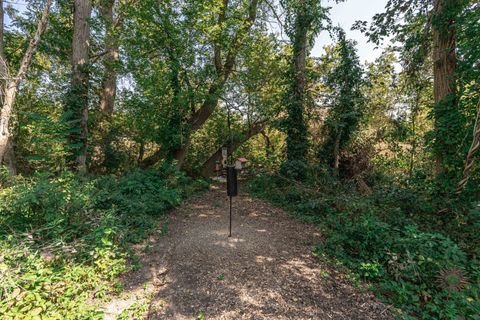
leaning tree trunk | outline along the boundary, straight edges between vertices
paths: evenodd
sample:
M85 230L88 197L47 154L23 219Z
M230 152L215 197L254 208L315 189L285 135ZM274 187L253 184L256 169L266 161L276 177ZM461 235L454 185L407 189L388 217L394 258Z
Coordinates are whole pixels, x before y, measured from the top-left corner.
M224 146L228 146L228 154L231 154L237 149L248 141L249 139L258 134L264 129L266 123L258 123L253 126L242 134L242 138L238 139L229 145L227 142ZM222 159L222 151L223 145L203 163L202 168L202 176L207 177L212 176L215 172L216 163Z
M72 168L84 174L87 170L86 164L87 154L88 126L88 88L89 74L88 70L89 54L89 40L90 34L89 19L91 15L92 6L90 0L75 0L74 5L74 27L72 47L72 77L70 97L68 102L71 114L73 118L71 123L77 127L72 130L70 136L70 143L77 147L73 147L73 153L69 162Z
M193 133L203 126L213 113L217 106L222 91L226 82L233 71L238 53L240 50L244 39L255 22L257 15L257 9L259 0L251 0L248 10L248 15L245 20L241 22L241 26L234 36L229 49L225 56L224 63L222 60L222 52L218 43L214 45L214 64L216 68L217 78L211 85L206 98L199 110L195 112L190 120L190 132ZM190 145L190 136L185 139L185 143L180 147L172 152L173 157L177 161L177 165L180 169L183 165ZM229 0L223 0L223 10L218 17L217 25L221 27L225 24L226 12Z
M0 163L2 163L7 155L9 156L9 161L10 165L14 164L12 142L13 136L10 128L11 124L10 122L13 112L13 108L19 86L25 77L31 63L39 42L47 26L49 12L52 4L52 0L48 0L46 4L41 17L38 22L36 31L29 43L28 47L21 62L20 67L15 78L7 80L5 86L1 112L0 113ZM5 66L4 73L7 74L8 67L3 56L4 66Z
M455 129L451 124L452 114L457 112L456 83L455 76L457 59L456 54L456 43L455 16L449 12L457 5L458 0L436 0L434 11L434 15L437 21L433 25L433 51L434 73L434 122L436 137L435 159L436 165L436 174L446 173L445 157L458 147L453 136L456 134Z

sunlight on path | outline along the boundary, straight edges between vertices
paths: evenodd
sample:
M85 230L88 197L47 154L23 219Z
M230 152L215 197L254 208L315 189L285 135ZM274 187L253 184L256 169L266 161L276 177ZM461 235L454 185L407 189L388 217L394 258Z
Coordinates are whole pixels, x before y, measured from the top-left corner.
M188 202L172 214L168 235L150 239L150 243L141 248L143 269L124 278L125 292L105 306L106 319L112 319L128 308L140 314L144 311L147 319L195 319L204 315L206 319L388 319L386 307L375 300L371 293L362 292L348 283L344 275L333 266L317 260L312 254L313 245L321 241L321 237L315 227L289 218L284 212L269 205L262 201L243 194L234 199L234 213L233 238L228 238L228 200L223 190L218 187Z

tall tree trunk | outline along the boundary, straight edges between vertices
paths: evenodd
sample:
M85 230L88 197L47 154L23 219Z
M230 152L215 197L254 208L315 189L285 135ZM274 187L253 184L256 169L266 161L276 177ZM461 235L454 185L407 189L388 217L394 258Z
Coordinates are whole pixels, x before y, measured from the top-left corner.
M88 127L88 88L89 74L88 70L89 54L89 40L90 34L89 19L91 15L92 6L90 0L74 0L74 27L72 47L72 77L70 97L68 102L72 118L72 125L77 127L71 130L70 138L70 142L73 146L73 154L71 155L70 164L73 169L83 173L87 171L86 161L87 157Z
M237 149L249 140L249 139L258 134L265 128L265 122L256 124L242 134L242 138L239 139L230 144L231 145L226 144L224 145L229 147L228 154L231 154ZM222 159L222 146L203 163L202 168L202 176L207 177L212 176L215 172L216 162Z
M286 92L287 96L287 111L286 132L287 136L286 143L286 165L284 174L296 179L303 179L303 171L295 166L291 167L290 163L301 162L306 162L308 147L308 130L304 119L306 96L306 62L308 55L308 44L309 34L313 22L309 15L312 14L303 0L301 0L299 4L295 9L295 13L294 30L290 36L293 47L292 61L290 66L291 72L291 80L290 89Z
M100 12L107 25L107 32L105 40L106 48L106 54L103 61L105 72L102 84L102 89L100 95L100 109L104 115L108 118L112 116L117 89L117 66L119 59L119 51L118 36L116 33L120 23L120 19L114 19L114 14L115 0L102 0L100 7Z
M16 159L15 154L13 140L13 136L7 143L6 154L5 152L4 160L7 164L8 169L10 177L11 176L13 176L17 175Z
M7 71L6 63L6 59L4 51L4 15L3 4L3 0L0 0L0 83L2 84L2 88L6 77Z
M0 0L0 103L3 106L5 95L6 84L9 79L5 53L4 50L4 19L3 0ZM16 175L15 156L12 143L12 139L7 140L7 149L5 152L4 158L5 158L4 162L6 162L8 166L10 175ZM4 159L0 158L0 166L2 163Z
M121 22L121 17L118 12L115 19L114 15L116 0L101 0L99 7L100 14L106 25L105 48L106 55L103 58L103 64L105 69L99 99L100 117L97 125L100 136L100 145L96 149L98 154L94 157L99 159L98 163L106 167L108 162L109 154L108 150L111 143L111 137L110 130L111 120L113 113L117 90L117 67L119 60L119 51L118 32Z
M434 73L434 116L436 139L435 157L436 167L436 173L441 174L446 173L445 158L457 148L455 136L455 128L452 124L453 114L457 113L456 81L455 76L457 60L456 53L456 31L455 22L456 16L455 12L459 10L460 4L460 0L436 0L434 9L433 30L433 51Z
M52 4L52 0L48 0L43 11L40 19L38 22L36 31L29 43L28 47L25 53L15 78L7 80L5 86L1 112L0 113L0 164L2 163L8 152L9 158L9 163L14 165L12 141L13 137L10 126L12 126L10 122L13 112L13 108L19 86L25 77L31 63L39 42L47 26L49 12ZM8 67L4 58L5 69L3 73L7 74Z

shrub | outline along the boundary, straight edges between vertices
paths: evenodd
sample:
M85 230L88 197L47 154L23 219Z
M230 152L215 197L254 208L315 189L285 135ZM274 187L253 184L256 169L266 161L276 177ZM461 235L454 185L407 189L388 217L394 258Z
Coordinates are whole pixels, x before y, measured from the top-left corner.
M360 196L346 188L333 188L326 192L317 192L316 183L312 182L302 187L277 177L260 176L248 184L250 192L290 211L295 215L317 223L323 234L324 242L315 247L318 255L327 255L335 258L353 271L361 278L370 281L378 295L387 302L401 309L399 316L406 319L455 319L463 317L470 319L480 319L480 263L475 259L480 245L478 234L480 215L477 207L466 216L460 226L461 230L454 226L448 226L442 230L434 223L435 215L427 197L407 189L393 186L385 187L368 197ZM456 291L447 288L445 282L461 283ZM470 249L467 253L464 248Z
M32 178L2 178L5 187L0 191L0 314L2 319L40 318L53 319L102 319L102 314L84 302L91 296L102 297L108 291L110 281L129 269L129 242L140 242L159 222L158 216L165 214L167 210L180 204L181 200L193 192L205 187L205 183L191 181L171 167L164 167L159 170L136 170L119 177L107 176L89 179L82 178L70 173L64 173L58 176L39 174Z

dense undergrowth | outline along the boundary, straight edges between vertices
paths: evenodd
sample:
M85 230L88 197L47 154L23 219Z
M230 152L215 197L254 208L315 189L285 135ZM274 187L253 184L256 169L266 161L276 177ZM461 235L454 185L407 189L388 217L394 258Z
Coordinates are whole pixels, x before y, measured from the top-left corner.
M104 298L111 292L122 289L115 279L121 274L138 266L129 245L141 241L160 224L168 210L180 204L185 197L205 187L205 182L190 180L167 165L159 170L136 170L121 176L104 176L92 178L82 178L69 172L56 176L40 174L32 178L0 178L3 187L0 191L0 319L101 319L103 314L88 301L93 298Z
M403 319L480 319L480 234L480 206L472 203L472 208L465 216L458 215L448 220L440 219L432 205L434 201L427 196L402 187L378 187L371 195L361 196L353 188L330 177L325 182L318 178L315 182L302 184L277 176L262 176L251 180L248 186L250 193L265 199L301 218L318 224L323 233L324 241L316 247L316 254L334 258L354 272L355 276L370 283L377 295L397 309L399 317Z

